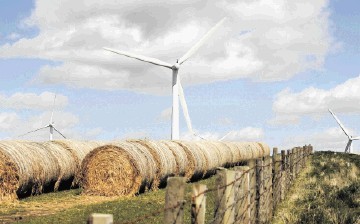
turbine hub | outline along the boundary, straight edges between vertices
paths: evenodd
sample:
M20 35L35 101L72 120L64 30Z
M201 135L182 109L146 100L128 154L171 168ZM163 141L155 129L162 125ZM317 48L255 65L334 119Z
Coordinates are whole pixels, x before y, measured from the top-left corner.
M178 70L180 68L180 64L178 63L178 59L177 61L172 67L172 69L174 69Z

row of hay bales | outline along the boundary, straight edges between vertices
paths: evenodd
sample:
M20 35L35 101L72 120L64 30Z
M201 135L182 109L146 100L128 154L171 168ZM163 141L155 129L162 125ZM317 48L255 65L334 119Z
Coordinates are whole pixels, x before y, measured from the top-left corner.
M64 141L39 142L19 141L0 141L0 201L5 200L12 200L20 197L39 194L44 192L55 191L59 189L67 189L80 185L81 163L87 154L95 148L101 145L99 142L85 141L62 140Z
M232 166L242 161L269 155L270 150L267 145L259 143L218 142L212 141L162 141L134 140L109 142L62 140L63 141L39 142L17 141L0 141L0 201L30 195L40 194L40 193L73 187L82 186L84 194L109 196L120 195L133 195L144 190L155 189L166 182L168 176L178 175L185 176L188 180L200 178L213 173L217 167L225 166Z
M149 189L156 189L160 184L165 182L168 176L178 175L185 176L188 180L193 179L198 179L208 175L213 174L218 167L230 167L247 160L270 155L270 149L266 144L249 142L245 143L231 142L207 141L164 141L132 140L124 142L116 142L96 148L86 156L82 164L82 181L83 193L91 195L116 196L121 195L133 195L139 192Z

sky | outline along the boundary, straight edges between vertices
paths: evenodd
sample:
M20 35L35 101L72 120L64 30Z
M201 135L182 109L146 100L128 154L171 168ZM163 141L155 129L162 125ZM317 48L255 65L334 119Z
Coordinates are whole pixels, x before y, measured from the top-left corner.
M135 138L169 139L171 131L171 70L104 51L103 46L156 58L172 64L183 55L212 27L225 16L226 21L198 52L183 64L179 72L193 126L197 134L206 139L219 139L229 133L224 140L233 141L262 141L273 147L288 149L306 144L312 144L316 150L328 150L343 151L348 140L328 111L330 107L353 136L360 136L360 25L359 0L307 0L297 1L275 0L238 1L224 0L215 1L193 0L124 0L48 1L0 0L0 139L27 139L45 141L49 136L49 130L45 129L20 137L24 133L48 125L53 107L55 127L69 139L107 140ZM188 130L180 110L180 139L197 139ZM353 141L354 152L360 153L360 142ZM60 139L61 135L55 134L53 138Z

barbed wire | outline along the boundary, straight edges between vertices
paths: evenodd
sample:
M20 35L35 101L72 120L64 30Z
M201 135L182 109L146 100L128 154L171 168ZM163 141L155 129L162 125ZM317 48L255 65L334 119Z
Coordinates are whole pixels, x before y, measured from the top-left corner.
M281 190L282 186L281 181L283 172L287 172L289 177L284 180L289 182L284 185L287 190L293 181L295 176L297 176L301 168L304 168L305 163L304 159L312 154L304 150L303 153L293 153L286 155L285 159L275 160L270 159L265 165L260 165L256 163L248 169L240 173L242 174L232 181L224 185L213 187L200 192L196 196L191 196L191 200L193 201L197 198L208 193L221 190L231 186L230 191L235 191L234 188L235 183L243 179L246 174L251 174L251 177L256 176L256 170L258 169L271 168L262 179L259 183L255 183L255 188L251 188L250 185L246 193L242 193L241 197L236 197L233 202L220 212L215 208L213 219L208 222L210 223L215 222L218 217L223 218L225 213L230 209L234 209L234 207L238 205L238 202L243 201L250 196L250 201L244 209L244 213L248 212L252 213L254 209L260 203L259 201L265 194L268 197L264 199L267 204L271 197L276 199L272 203L278 204L281 199ZM159 215L169 210L181 208L180 207L188 203L184 200L173 206L162 208L139 217L135 219L116 223L130 224L134 224ZM236 221L245 219L245 214L240 214L240 219L238 213L236 213L234 217ZM281 163L280 170L276 173L273 172L276 163ZM195 210L196 218L201 208L202 202L199 208ZM231 197L226 197L226 203L227 205ZM265 185L270 187L264 190ZM261 160L264 164L264 156ZM255 196L255 200L251 200L251 199L251 198ZM262 189L261 193L256 191ZM177 215L178 217L180 214L180 209ZM219 199L221 203L223 198ZM206 200L204 196L202 200ZM276 198L273 194L277 195ZM290 172L291 168L293 172ZM249 175L249 181L251 179ZM273 184L276 184L275 188ZM293 159L294 156L296 160Z

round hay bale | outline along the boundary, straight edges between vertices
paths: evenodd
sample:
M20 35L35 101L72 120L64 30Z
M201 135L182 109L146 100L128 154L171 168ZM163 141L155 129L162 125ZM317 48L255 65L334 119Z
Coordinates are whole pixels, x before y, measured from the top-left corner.
M262 142L258 142L258 143L262 149L263 153L261 154L264 156L269 156L270 154L270 147L266 144Z
M239 161L237 162L245 161L249 159L255 158L253 156L253 153L251 149L251 145L249 143L245 142L232 142L233 146L235 146L240 157Z
M266 144L262 143L260 144L256 142L244 142L242 143L234 142L238 147L240 151L241 157L241 161L245 161L246 160L259 158L270 155L270 150L268 146Z
M220 166L221 166L221 156L219 151L216 147L216 146L212 144L211 145L209 141L200 141L195 143L200 147L203 152L204 150L204 154L207 155L208 161L208 172L215 169Z
M67 189L71 187L71 183L73 182L75 172L77 171L78 163L78 162L71 152L65 149L60 145L55 143L56 142L45 142L41 144L48 149L48 150L55 158L59 167L59 174L55 183L54 187L54 191L57 191L62 184L61 189Z
M20 141L0 141L0 157L4 159L0 164L1 182L0 195L4 198L17 198L17 196L24 196L38 194L42 193L45 188L51 188L58 179L60 171L57 159L50 152L50 151L41 144L32 142Z
M7 153L2 151L0 147L0 201L11 201L17 199L17 197L16 192L19 187L19 176L18 167Z
M151 154L153 157L156 163L156 177L158 185L163 184L166 182L168 176L170 176L174 175L177 171L175 156L174 155L167 145L161 142L158 142L146 140L129 140L129 142L137 142L141 144L148 149Z
M250 145L251 145L250 147L252 151L255 158L259 158L263 157L264 154L262 149L260 145L256 142L251 142Z
M232 154L232 163L234 164L238 164L241 160L241 154L239 149L237 145L232 142L224 142L224 143L230 150Z
M72 179L73 179L70 186L68 186L67 181L65 181L66 183L64 187L64 188L81 186L81 164L86 155L92 151L94 149L100 146L105 144L104 142L92 141L88 141L68 140L57 140L53 141L44 143L44 145L53 151L53 149L58 148L59 146L63 148L63 149L71 154L72 160L75 163L69 164L67 164L72 166L68 168L73 171L72 174ZM73 166L74 164L75 168L73 170ZM57 145L58 147L55 146Z
M213 146L213 150L217 153L218 156L217 156L219 160L217 161L219 162L218 167L220 167L224 166L225 163L226 165L226 160L227 154L223 152L225 151L221 149L221 145L217 144L213 141L207 141L207 145L210 146L212 145Z
M173 154L175 158L176 162L176 167L177 173L176 171L175 175L184 176L187 178L190 178L192 174L194 168L194 164L189 162L187 155L183 149L179 144L177 144L174 142L166 140L161 141L159 142L162 143L166 145Z
M203 152L194 142L184 141L174 141L182 147L188 156L188 157L194 165L194 171L193 169L191 180L194 180L203 177L203 176L206 172L208 164L207 165L207 160Z
M220 151L222 156L221 158L222 158L221 162L222 166L227 167L231 166L231 165L233 162L233 157L231 149L223 142L219 141L212 141L211 143L215 145Z
M90 152L83 161L82 166L83 185L84 193L91 195L114 196L126 196L133 195L143 189L150 188L155 177L155 170L156 163L150 152L145 147L140 144L125 142L113 142L111 144L99 147Z

